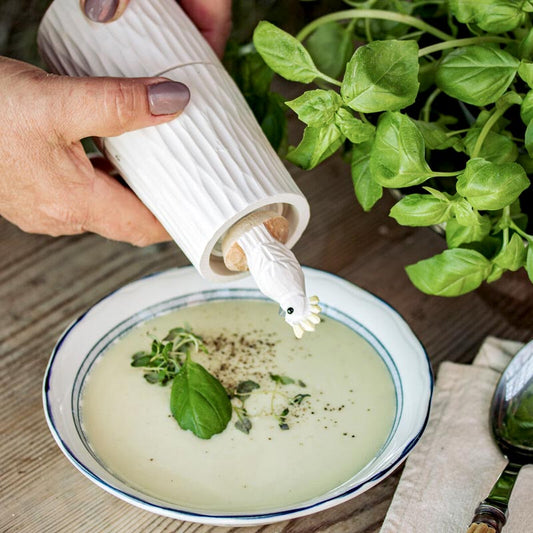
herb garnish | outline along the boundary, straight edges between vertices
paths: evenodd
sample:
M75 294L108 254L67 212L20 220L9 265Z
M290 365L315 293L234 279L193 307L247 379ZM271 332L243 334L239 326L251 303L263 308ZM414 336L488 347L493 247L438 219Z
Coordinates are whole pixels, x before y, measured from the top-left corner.
M150 353L140 351L133 355L131 366L145 368L144 378L151 384L159 383L163 386L173 380L170 402L171 413L182 429L189 430L201 439L208 439L224 430L231 419L232 407L226 391L220 382L201 365L191 360L191 352L207 351L202 339L186 328L173 328L162 341L153 340Z
M259 384L252 380L241 381L235 388L226 390L220 381L200 364L191 359L191 354L200 352L209 353L202 338L195 334L188 328L178 327L170 330L163 340L153 339L150 352L140 351L132 355L131 366L144 369L144 377L150 385L158 383L163 386L171 382L170 408L172 415L182 429L189 430L199 438L208 439L224 430L231 419L233 410L236 416L235 428L248 435L253 425L245 403L254 392L261 388ZM303 388L307 385L301 380L296 380L287 376L269 373L270 378L275 384L274 389L261 392L271 396L271 412L262 413L276 418L281 429L289 429L286 419L289 414L289 408L300 404L310 394L297 394L291 398L279 390L279 386L296 385ZM288 404L278 416L274 411L274 398L280 396Z

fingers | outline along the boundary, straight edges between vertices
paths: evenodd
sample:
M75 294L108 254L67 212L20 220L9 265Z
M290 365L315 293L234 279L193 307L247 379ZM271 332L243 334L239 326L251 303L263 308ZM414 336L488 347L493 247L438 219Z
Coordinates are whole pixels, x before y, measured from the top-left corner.
M82 230L96 233L112 240L127 242L137 246L146 246L150 244L172 240L170 236L154 216L135 195L132 191L124 187L108 175L101 171L95 169L95 178L92 185L92 190L85 207L85 217Z
M80 0L82 10L89 19L95 22L105 23L106 22L110 22L120 17L126 8L130 0Z
M190 92L185 84L161 78L140 78L136 79L118 78L75 78L55 76L47 78L47 86L43 87L47 92L49 116L57 131L70 143L85 137L93 136L102 137L119 135L125 132L166 122L178 116L189 102Z
M223 55L226 43L231 30L231 0L181 0L180 4L185 11L201 32L219 57Z

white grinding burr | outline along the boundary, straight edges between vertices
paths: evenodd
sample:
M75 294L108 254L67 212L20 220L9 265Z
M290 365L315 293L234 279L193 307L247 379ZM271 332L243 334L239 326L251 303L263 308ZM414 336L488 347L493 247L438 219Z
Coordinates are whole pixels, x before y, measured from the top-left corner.
M44 17L39 29L38 42L43 58L57 73L75 76L107 76L130 77L162 76L186 84L191 92L190 102L179 117L168 123L103 139L105 153L135 193L160 221L200 273L207 279L223 281L241 273L227 268L222 257L221 240L233 225L251 213L269 211L287 220L286 249L291 248L301 235L310 219L308 203L264 135L240 92L202 36L174 0L132 0L125 12L117 21L104 24L92 22L83 15L78 0L54 0Z

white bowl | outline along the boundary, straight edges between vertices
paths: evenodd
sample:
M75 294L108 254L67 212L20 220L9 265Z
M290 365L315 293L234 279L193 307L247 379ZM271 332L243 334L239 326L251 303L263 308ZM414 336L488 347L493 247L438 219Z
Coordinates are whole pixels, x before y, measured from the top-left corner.
M375 296L334 275L309 268L304 269L308 294L320 294L323 314L344 323L366 339L378 353L388 368L396 388L397 406L393 427L385 443L373 459L349 480L337 488L303 503L266 513L248 514L225 513L209 514L193 513L130 487L107 470L90 449L81 428L79 398L84 379L92 363L110 342L139 323L169 310L213 299L262 298L251 277L221 284L207 282L191 267L167 270L131 283L107 296L71 324L62 335L54 349L44 378L43 399L46 418L54 439L72 464L92 481L110 493L136 506L155 513L177 519L222 526L247 526L263 524L304 516L344 502L367 490L385 478L404 460L420 438L427 422L433 386L431 367L424 349L409 327L394 309Z

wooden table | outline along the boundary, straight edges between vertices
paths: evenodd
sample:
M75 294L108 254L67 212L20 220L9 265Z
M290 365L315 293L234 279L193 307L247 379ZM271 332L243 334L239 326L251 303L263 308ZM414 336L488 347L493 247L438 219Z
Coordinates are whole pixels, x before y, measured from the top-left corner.
M0 420L0 532L91 532L201 532L234 530L173 521L138 509L106 493L80 474L60 452L46 426L41 399L42 377L54 343L67 324L108 292L149 273L187 264L187 260L172 243L140 249L91 235L59 238L26 234L0 219ZM533 289L523 272L509 276L463 297L448 299L427 296L417 291L409 282L402 267L444 249L443 239L431 230L399 227L387 214L393 202L387 194L370 214L365 214L355 203L348 166L338 158L306 173L291 167L291 172L310 201L312 214L310 226L294 250L302 263L337 274L386 300L401 313L427 349L435 370L443 359L470 363L486 335L492 335L523 341L529 340L533 331ZM378 532L401 474L399 469L379 485L346 503L308 517L243 531L309 533L313 531L363 533Z

